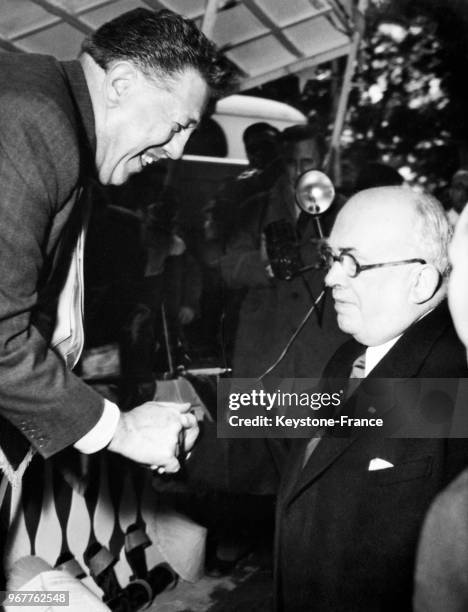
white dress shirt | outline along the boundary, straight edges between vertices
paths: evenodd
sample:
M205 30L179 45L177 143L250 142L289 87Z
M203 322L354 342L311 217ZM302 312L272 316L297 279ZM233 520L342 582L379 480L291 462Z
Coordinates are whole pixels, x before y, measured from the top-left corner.
M104 409L100 419L92 429L73 445L79 452L86 454L94 453L106 447L113 437L118 425L120 417L120 411L116 404L115 404L104 398Z
M366 351L365 360L365 377L367 377L370 372L381 360L389 351L399 339L403 335L401 334L398 336L390 340L383 344L377 346L373 346L367 347Z

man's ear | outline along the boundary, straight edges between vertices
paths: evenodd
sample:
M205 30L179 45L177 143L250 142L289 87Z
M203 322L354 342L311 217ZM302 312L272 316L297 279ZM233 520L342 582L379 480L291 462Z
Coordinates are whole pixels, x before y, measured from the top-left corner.
M410 297L415 304L423 304L431 299L440 287L442 281L440 273L433 265L425 264L416 269L411 278L412 283Z
M122 60L115 63L106 71L105 82L105 93L108 106L113 107L121 105L123 100L133 91L138 79L138 72L135 66L129 61Z

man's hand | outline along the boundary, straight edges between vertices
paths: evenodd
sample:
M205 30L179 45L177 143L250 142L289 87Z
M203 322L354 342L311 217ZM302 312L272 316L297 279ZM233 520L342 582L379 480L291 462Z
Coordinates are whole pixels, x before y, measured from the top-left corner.
M157 402L151 401L143 404L126 413L122 413L117 429L109 445L108 449L137 462L148 465L168 473L175 473L181 468L177 456L182 450L178 444L183 442L183 449L186 453L192 448L198 435L198 424L195 416L189 412L190 403Z
M455 327L458 334L468 351L468 285L467 281L468 259L468 204L464 209L458 221L452 241L449 248L450 259L452 266L452 270L449 281L448 290L448 298L450 309Z

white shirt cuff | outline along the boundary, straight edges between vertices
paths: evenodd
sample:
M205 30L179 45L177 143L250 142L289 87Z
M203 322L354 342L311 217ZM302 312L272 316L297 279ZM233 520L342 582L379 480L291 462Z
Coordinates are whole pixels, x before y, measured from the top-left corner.
M103 449L109 444L114 435L118 425L120 417L120 410L115 404L104 398L104 409L101 417L95 426L86 434L73 445L79 452L86 454L91 454Z

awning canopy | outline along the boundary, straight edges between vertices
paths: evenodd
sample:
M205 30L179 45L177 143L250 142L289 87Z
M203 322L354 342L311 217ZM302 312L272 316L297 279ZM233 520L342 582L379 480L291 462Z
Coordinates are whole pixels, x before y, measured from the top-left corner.
M71 59L77 56L82 38L110 19L128 10L138 7L157 9L168 8L194 19L213 40L224 49L229 57L246 75L242 82L242 90L248 89L288 74L297 74L305 78L311 76L314 66L343 55L348 55L352 47L353 35L359 25L359 13L353 10L354 0L0 0L0 50L51 54L61 59Z

